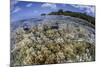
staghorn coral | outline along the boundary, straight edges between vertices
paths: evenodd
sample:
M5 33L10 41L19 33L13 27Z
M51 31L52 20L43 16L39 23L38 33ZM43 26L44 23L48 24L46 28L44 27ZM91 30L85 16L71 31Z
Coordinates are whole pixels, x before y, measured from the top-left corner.
M43 24L42 26L44 26L41 31L39 27L37 27L38 25L35 27L36 26L30 27L32 28L28 31L23 30L23 28L21 27L17 28L17 30L13 32L14 34L15 35L16 35L13 39L15 38L14 42L15 44L15 48L14 46L12 50L11 51L11 65L12 67L16 67L18 65L28 65L45 64L51 64L60 63L73 62L77 62L94 61L95 59L95 44L87 40L88 39L89 39L85 33L88 33L89 35L89 31L85 29L86 28L80 26L80 27L71 26L71 24L67 24L67 30L66 28L58 29L59 28L55 29L51 29L49 25L47 24L48 25ZM93 39L93 38L89 38L91 39ZM93 42L95 41L93 40L92 40Z

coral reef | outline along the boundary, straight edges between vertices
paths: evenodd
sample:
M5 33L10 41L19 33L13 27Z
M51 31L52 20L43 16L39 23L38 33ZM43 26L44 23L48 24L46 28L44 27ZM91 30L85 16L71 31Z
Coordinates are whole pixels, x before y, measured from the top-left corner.
M56 23L49 23L53 21L45 21L46 23L39 24L34 26L32 26L29 28L24 28L20 26L14 31L15 32L10 33L15 35L11 35L12 42L11 45L12 46L11 53L11 66L13 67L19 65L30 65L47 64L65 63L74 62L85 62L94 61L95 59L95 43L94 34L91 34L91 31L89 31L84 26L80 25L78 26L77 24L71 23L63 23L63 19L62 21L60 20L59 22L62 22L57 24L57 20Z

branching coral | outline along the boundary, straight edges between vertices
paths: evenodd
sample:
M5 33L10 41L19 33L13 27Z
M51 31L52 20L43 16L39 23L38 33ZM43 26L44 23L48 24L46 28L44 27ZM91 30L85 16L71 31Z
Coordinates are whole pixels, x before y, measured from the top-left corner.
M67 33L67 29L63 28L65 29L51 29L47 26L43 28L44 30L39 31L38 27L32 27L32 29L30 29L30 32L26 31L25 31L21 28L20 27L14 32L16 36L15 45L15 46L11 51L11 63L13 67L19 65L24 65L41 64L52 64L57 63L74 62L79 62L90 61L94 61L95 59L95 48L94 44L92 44L86 41L80 41L77 39L82 38L86 35L82 34L82 32L86 31L85 30L80 28L78 31L77 28L70 26L69 27L70 30L70 27L74 28L74 30L72 30ZM79 38L75 38L75 36L78 32L79 35L80 33ZM77 31L76 33L74 32Z

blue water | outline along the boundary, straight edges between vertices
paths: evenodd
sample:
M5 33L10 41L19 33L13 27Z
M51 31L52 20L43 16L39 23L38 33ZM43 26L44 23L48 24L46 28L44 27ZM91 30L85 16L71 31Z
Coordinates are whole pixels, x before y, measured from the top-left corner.
M94 33L95 33L95 28L94 30L93 25L86 21L81 19L68 16L59 15L61 16L53 15L49 15L47 16L40 16L32 18L20 20L13 22L11 22L11 30L15 30L19 27L23 25L25 23L27 23L33 26L37 24L37 25L41 23L56 23L54 22L63 23L73 24L79 26L81 26L79 25L86 27L84 28L90 29L88 30Z

